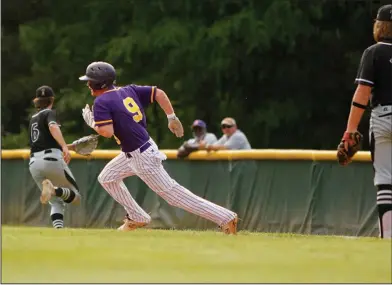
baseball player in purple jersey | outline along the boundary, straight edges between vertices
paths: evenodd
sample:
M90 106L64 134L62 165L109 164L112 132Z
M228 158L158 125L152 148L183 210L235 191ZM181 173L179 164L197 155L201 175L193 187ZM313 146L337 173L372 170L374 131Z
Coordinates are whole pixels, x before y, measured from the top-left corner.
M171 205L178 207L212 221L219 225L225 234L236 234L238 217L236 213L197 196L171 178L164 168L161 161L167 158L158 148L147 132L145 108L156 101L167 115L169 129L178 137L183 137L183 126L175 114L172 105L165 92L153 86L140 86L131 84L123 87L115 87L116 72L113 66L104 62L93 62L86 68L86 74L78 79L86 81L91 93L95 98L92 112L87 104L82 112L85 122L99 134L107 138L114 137L123 151L107 164L98 177L99 182L108 193L119 203L123 206L127 214L123 225L117 229L124 231L129 231L146 225L151 221L151 217L136 203L122 180L130 176L137 175L154 191Z

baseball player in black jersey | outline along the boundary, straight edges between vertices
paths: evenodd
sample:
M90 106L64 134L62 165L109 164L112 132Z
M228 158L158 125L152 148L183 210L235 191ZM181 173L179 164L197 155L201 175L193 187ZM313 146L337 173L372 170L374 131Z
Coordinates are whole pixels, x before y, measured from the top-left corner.
M31 151L29 166L30 173L37 184L41 191L41 203L45 204L49 202L51 206L51 214L52 223L54 228L63 228L63 220L66 203L79 203L81 198L79 193L78 188L72 173L67 165L71 158L69 150L74 148L72 144L67 145L64 140L63 136L56 119L56 112L52 110L54 99L54 91L48 86L41 86L36 91L36 97L33 102L38 112L32 115L29 126L30 145Z
M373 34L374 38L377 43L367 48L363 53L355 81L358 85L352 100L352 104L346 131L343 137L342 142L347 153L350 153L350 147L357 143L352 141L358 138L357 128L370 99L372 108L369 128L370 139L371 155L375 172L374 183L377 188L377 205L379 220L380 238L392 238L392 121L392 5L385 5L379 9L373 29ZM342 159L342 164L346 164L350 161ZM338 150L338 158L341 159L341 154Z

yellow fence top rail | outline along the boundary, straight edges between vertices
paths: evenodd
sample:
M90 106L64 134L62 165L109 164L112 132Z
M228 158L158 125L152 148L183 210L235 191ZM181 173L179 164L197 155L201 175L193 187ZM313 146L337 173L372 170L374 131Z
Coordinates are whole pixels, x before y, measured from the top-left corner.
M336 151L320 150L291 150L269 149L255 149L251 150L237 150L231 151L225 150L213 152L201 151L192 153L186 160L301 160L324 161L336 161ZM120 154L120 150L96 150L88 157L79 155L74 152L71 152L72 158L77 159L111 159ZM14 149L12 150L2 150L2 159L29 159L30 155L30 151L27 149ZM354 157L353 161L371 161L370 152L366 151L360 151ZM170 159L177 159L177 150L160 150Z

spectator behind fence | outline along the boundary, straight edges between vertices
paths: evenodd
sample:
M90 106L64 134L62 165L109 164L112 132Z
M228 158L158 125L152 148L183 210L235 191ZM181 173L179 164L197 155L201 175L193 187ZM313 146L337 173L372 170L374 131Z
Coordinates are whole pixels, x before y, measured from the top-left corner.
M217 142L217 137L212 133L208 133L207 130L207 126L205 122L201 120L195 120L191 126L194 138L192 138L185 142L178 150L177 157L180 158L184 158L188 156L191 152L196 151L200 149L200 145L208 145Z
M200 146L208 151L215 150L213 151L220 150L238 150L251 149L251 147L246 136L242 131L238 129L236 122L233 118L227 117L222 120L221 125L223 136L216 142L212 144L205 143Z

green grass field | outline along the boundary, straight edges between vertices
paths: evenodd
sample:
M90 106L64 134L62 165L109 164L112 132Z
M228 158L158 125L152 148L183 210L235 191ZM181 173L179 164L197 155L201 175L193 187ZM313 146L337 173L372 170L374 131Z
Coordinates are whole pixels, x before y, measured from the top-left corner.
M295 282L300 283L321 282L325 283L338 282L372 283L376 282L391 283L391 241L372 238L354 238L319 236L309 236L274 234L260 234L241 232L236 236L226 236L219 232L152 230L145 229L126 233L113 230L75 229L56 230L49 228L3 227L2 234L2 282L77 283L97 282L102 283L148 283L165 282L200 283L204 282L225 283L240 283Z

